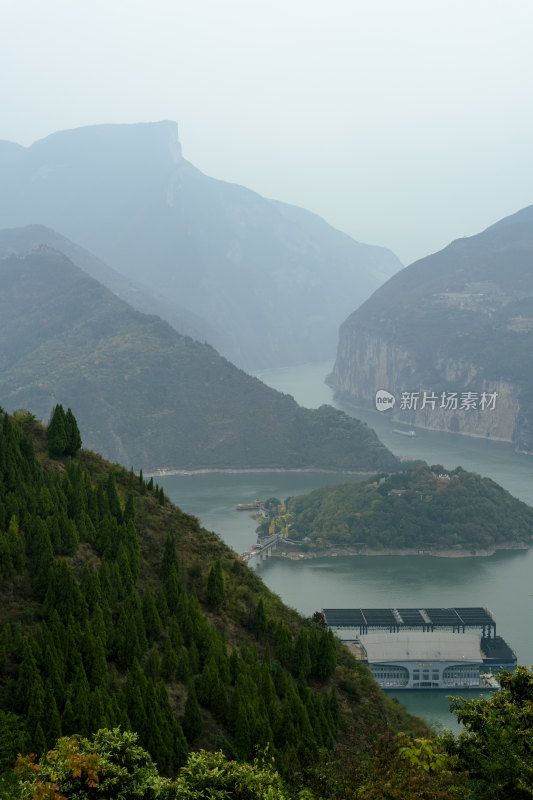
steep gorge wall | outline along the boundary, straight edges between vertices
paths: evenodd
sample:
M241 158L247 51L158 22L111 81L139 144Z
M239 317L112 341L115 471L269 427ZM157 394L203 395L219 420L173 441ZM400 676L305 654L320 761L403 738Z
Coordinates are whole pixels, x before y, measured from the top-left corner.
M531 206L474 236L456 240L442 250L412 264L392 277L346 319L341 327L337 363L329 382L347 402L373 407L377 389L387 390L395 395L396 405L385 413L406 424L511 442L516 450L533 454L533 210ZM424 392L430 393L434 401L424 403ZM450 402L455 392L456 405Z
M481 368L467 361L454 361L448 358L436 358L430 367L421 368L414 352L380 334L342 326L336 362L328 382L344 402L374 408L376 391L383 389L394 395L396 401L393 408L385 412L399 422L431 429L512 442L519 451L533 453L533 425L526 410L521 406L519 386L505 380L486 380ZM457 408L453 408L454 402L449 396L457 393ZM485 396L485 407L481 408L483 392ZM469 391L471 403L464 397ZM427 395L424 408L424 391ZM489 399L495 393L494 401Z

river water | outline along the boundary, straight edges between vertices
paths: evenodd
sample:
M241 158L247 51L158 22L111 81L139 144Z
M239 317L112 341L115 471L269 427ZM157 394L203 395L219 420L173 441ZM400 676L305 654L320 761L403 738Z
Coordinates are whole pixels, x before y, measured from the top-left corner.
M289 605L308 615L323 607L443 607L480 606L488 608L496 619L498 631L516 652L519 663L531 666L533 662L533 547L530 551L500 552L489 558L381 557L347 557L292 561L274 558L261 563L258 569L265 583ZM236 504L274 496L281 499L325 485L358 478L328 473L215 473L167 476L158 480L170 498L185 511L197 515L204 527L215 532L238 553L244 552L255 540L256 523L249 514L235 511ZM420 459L451 469L458 465L494 479L516 496L533 506L533 457L514 453L509 444L419 429L415 437L405 437L392 432L399 426L377 411L345 409L374 428L383 442L397 455ZM267 384L285 393L292 394L301 405L314 408L324 403L334 404L331 391L323 382L333 364L321 363L266 371L256 374ZM442 726L454 728L456 724L444 692L397 692L395 696L412 712Z

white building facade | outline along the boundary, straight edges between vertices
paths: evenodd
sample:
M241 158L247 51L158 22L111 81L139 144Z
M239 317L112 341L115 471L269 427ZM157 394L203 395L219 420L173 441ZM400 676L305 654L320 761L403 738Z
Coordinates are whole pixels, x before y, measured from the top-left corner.
M483 656L480 645L482 637L477 634L434 632L417 632L408 631L395 633L377 633L361 635L359 641L362 648L363 660L367 662L376 681L385 689L432 689L477 688L482 685L480 675L483 662Z

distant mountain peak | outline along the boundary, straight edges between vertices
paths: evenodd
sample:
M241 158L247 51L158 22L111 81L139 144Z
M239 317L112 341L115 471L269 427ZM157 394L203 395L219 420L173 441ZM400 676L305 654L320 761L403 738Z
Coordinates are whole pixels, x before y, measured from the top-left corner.
M57 132L20 150L0 143L0 228L19 228L34 223L43 224L81 245L124 276L163 296L172 307L184 309L206 323L200 336L241 367L251 370L327 359L333 357L339 324L347 314L402 265L390 251L354 241L309 212L269 200L246 188L206 176L182 157L177 123L166 120L151 123L98 125Z
M182 158L181 144L179 140L178 124L174 121L164 121L128 124L102 124L58 131L36 141L26 149L32 154L42 159L44 154L52 154L56 162L62 164L76 162L83 155L90 160L101 155L106 161L110 156L135 163L137 158L145 160L147 156L156 157L164 153L170 154L173 162L179 162Z
M155 142L159 139L164 140L166 136L178 139L178 122L170 120L155 121L134 123L106 123L84 126L56 131L34 142L30 147L38 146L42 144L67 138L71 141L80 140L87 141L91 139L105 138L111 141L112 137L123 140L127 138L152 138Z

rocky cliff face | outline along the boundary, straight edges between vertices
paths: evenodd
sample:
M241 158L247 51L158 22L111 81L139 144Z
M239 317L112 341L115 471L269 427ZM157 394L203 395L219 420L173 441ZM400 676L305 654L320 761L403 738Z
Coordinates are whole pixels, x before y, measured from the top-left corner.
M459 240L441 252L415 263L392 278L342 324L335 367L328 381L344 401L355 405L374 406L377 392L383 390L394 396L380 406L397 421L411 425L512 442L519 451L533 454L533 210L529 208L470 239Z
M433 429L512 442L520 449L533 452L533 439L520 430L519 419L523 414L520 403L520 386L504 380L488 380L483 377L481 369L471 363L448 361L441 363L441 376L420 374L412 352L380 337L366 333L357 337L357 343L348 335L341 335L336 363L329 381L335 388L339 397L349 403L374 407L377 390L386 390L395 397L394 406L385 412L401 423Z

